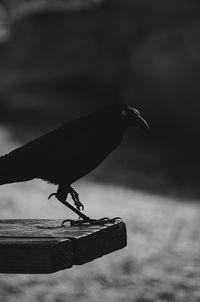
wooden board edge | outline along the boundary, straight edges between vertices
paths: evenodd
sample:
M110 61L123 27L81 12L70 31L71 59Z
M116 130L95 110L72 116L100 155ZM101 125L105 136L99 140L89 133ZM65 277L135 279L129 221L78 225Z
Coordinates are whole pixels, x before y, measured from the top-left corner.
M74 265L80 265L84 264L108 254L123 248L127 246L127 235L125 222L121 221L107 227L103 228L98 231L82 237L77 239L71 238L73 246L73 256L74 254L73 261Z
M71 268L73 265L73 244L71 240L69 239L63 239L55 245L52 249L52 272L57 272L55 271L63 270L67 268Z

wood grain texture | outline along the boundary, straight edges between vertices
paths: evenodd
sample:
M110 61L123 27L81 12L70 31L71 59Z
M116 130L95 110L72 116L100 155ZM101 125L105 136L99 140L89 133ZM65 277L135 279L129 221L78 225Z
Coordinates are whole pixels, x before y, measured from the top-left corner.
M51 273L77 265L83 264L109 253L122 248L126 246L126 228L124 223L120 220L112 224L107 224L103 226L83 226L79 227L75 226L61 226L62 220L48 220L26 219L24 220L0 220L0 273Z

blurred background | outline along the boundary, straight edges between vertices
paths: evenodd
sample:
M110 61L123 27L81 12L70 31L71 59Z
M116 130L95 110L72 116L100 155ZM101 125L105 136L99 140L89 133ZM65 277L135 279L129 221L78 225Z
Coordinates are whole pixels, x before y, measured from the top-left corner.
M138 109L151 127L150 134L145 134L138 129L130 129L120 147L113 153L94 171L79 181L75 185L86 207L85 213L95 216L121 216L127 224L128 232L128 248L104 257L89 264L47 276L0 275L0 297L6 301L100 301L200 301L200 276L199 261L200 244L199 231L200 207L199 203L200 191L199 183L200 171L199 117L200 79L200 1L190 0L147 1L143 0L0 0L0 151L2 155L66 122L120 100ZM54 191L55 187L39 180L35 180L27 183L6 185L0 188L1 211L0 218L63 218L63 207L54 200L47 201L47 195ZM66 210L66 217L73 215Z

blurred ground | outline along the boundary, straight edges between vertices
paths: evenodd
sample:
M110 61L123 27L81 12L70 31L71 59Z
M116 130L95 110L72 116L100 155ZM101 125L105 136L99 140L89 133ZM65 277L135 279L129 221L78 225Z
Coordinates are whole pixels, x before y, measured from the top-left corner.
M104 257L81 267L77 267L50 275L0 275L0 299L5 302L16 301L24 302L29 301L53 302L76 301L101 302L105 301L118 302L126 301L159 302L170 301L189 302L187 301L198 302L200 298L200 271L199 267L200 229L199 221L200 217L200 208L198 203L184 204L178 201L118 187L102 185L89 182L85 182L76 186L85 203L86 212L94 217L101 217L109 214L111 217L117 215L122 217L127 224L128 238L128 244L127 248ZM64 215L64 207L54 200L48 201L46 197L53 190L52 186L38 181L34 181L24 184L10 186L9 191L7 186L1 187L1 218L30 218L62 218L69 217L69 210Z

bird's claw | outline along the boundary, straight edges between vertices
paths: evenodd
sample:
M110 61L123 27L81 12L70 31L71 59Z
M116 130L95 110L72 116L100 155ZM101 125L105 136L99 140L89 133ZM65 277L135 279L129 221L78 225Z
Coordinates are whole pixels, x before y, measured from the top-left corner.
M64 226L65 223L69 222L71 226L81 226L92 225L90 226L95 225L102 225L111 223L115 223L116 221L120 219L121 221L121 218L119 217L115 217L111 219L107 217L103 217L105 218L97 219L90 219L86 220L82 219L76 220L67 219L62 222L61 225L62 226Z
M83 211L84 209L84 205L79 201L75 201L74 203L76 207L79 211Z
M71 191L69 191L74 202L74 204L79 211L83 211L84 209L84 205L80 202L78 193L77 193L73 187L71 185L70 190Z
M49 195L48 199L49 199L54 196L56 197L57 194L55 193L53 193Z

